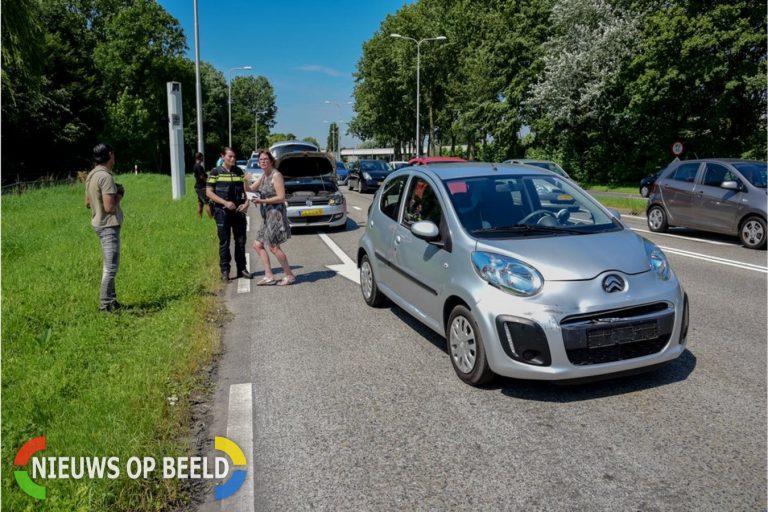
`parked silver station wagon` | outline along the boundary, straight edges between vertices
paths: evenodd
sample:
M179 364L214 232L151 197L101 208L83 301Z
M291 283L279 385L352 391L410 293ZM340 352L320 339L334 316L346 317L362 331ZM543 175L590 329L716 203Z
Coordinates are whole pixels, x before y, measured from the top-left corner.
M447 339L447 348L455 371L463 381L476 386L489 380L496 374L516 378L560 381L643 371L677 358L684 352L688 327L687 297L661 249L624 226L617 212L608 211L572 182L551 172L523 165L455 163L406 168L393 172L375 194L357 256L363 297L370 306L381 306L388 298L427 326ZM561 191L560 204L540 195L540 191L555 188Z

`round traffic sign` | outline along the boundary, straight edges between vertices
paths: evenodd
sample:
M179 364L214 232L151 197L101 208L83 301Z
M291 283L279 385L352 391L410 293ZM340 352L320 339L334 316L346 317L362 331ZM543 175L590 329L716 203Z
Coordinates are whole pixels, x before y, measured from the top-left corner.
M672 144L671 150L672 148L672 152L675 156L679 156L683 153L684 149L684 146L682 142L678 141L677 141Z

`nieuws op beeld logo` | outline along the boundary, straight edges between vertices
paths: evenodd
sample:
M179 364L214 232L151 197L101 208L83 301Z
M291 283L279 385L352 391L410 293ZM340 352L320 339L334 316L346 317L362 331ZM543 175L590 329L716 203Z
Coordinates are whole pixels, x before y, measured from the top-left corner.
M14 475L17 483L24 492L35 499L46 500L46 487L35 482L41 480L71 479L75 480L94 479L118 479L123 473L130 479L147 478L157 471L162 471L162 479L194 479L221 480L229 475L228 479L214 487L214 496L215 500L223 500L235 494L245 481L247 474L247 461L244 453L236 443L227 438L219 436L214 437L214 448L225 453L230 460L225 457L214 457L212 467L209 466L209 460L204 457L163 457L158 465L158 460L153 457L144 457L132 456L123 465L118 457L84 457L35 455L46 449L46 436L29 439L18 451L14 459L14 466L27 466L29 470L15 470ZM230 473L230 461L234 467Z

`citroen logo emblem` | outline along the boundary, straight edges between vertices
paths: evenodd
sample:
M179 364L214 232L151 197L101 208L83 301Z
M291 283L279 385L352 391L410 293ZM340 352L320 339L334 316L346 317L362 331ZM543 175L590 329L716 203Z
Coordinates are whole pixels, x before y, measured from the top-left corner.
M313 204L312 200L311 199L307 199L306 202L306 206L312 206Z
M603 290L607 293L620 292L625 290L626 284L623 278L618 275L614 274L610 274L605 277L602 283Z

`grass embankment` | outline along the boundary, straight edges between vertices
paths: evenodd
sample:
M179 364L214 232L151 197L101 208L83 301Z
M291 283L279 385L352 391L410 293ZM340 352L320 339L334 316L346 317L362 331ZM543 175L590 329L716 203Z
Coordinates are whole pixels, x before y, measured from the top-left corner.
M195 214L196 199L191 180L187 180L187 194L181 201L172 201L170 177L155 175L124 175L117 177L126 187L120 268L117 279L118 300L129 306L123 313L105 314L97 311L101 268L101 253L98 239L89 225L89 214L83 205L83 184L59 187L2 197L2 510L156 510L184 504L176 480L129 480L123 467L130 456L157 457L189 455L187 396L198 387L194 373L219 350L216 328L217 246L214 223L206 218L199 222ZM122 474L115 480L36 480L48 490L45 502L38 502L21 491L15 482L12 470L31 470L31 466L13 467L15 452L30 438L45 435L48 441L44 456L120 457Z
M621 212L633 215L645 215L647 204L647 199L624 198L620 197L613 197L595 194L595 198L602 204L607 207L616 209Z

